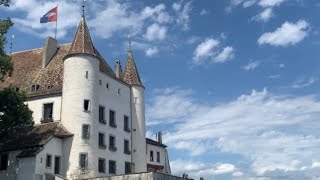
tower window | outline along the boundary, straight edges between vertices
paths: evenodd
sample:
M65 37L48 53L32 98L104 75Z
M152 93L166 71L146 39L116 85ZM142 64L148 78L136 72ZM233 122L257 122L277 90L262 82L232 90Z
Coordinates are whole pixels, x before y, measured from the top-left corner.
M116 161L109 160L109 174L116 174Z
M82 127L82 138L85 139L89 139L90 137L90 125L86 124L85 123Z
M82 169L87 169L88 167L88 154L86 153L80 153L79 158L79 167Z
M102 80L99 80L99 85L102 85Z
M109 88L109 84L107 82L106 84L106 88L108 89Z
M120 92L122 92L120 90L122 89L118 88L118 91L117 91L120 96Z
M131 163L129 162L125 162L125 174L127 174L131 173Z
M84 100L84 107L83 105L84 111L89 111L90 101L91 100Z
M105 166L106 160L103 158L99 158L98 161L98 169L99 173L105 173L105 168L106 170Z
M85 75L86 79L88 79L88 72L87 70Z
M150 161L153 161L153 151L150 151Z

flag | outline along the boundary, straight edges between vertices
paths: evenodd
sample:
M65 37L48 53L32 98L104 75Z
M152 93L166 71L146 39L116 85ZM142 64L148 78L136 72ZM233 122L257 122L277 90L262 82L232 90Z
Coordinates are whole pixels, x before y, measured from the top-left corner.
M52 9L48 12L42 17L40 19L40 23L44 23L57 21L57 7L56 7Z

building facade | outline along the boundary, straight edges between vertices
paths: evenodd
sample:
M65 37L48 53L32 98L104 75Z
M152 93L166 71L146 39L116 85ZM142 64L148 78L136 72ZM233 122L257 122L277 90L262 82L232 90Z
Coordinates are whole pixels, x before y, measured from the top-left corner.
M10 85L27 94L28 99L26 103L33 112L33 117L36 125L32 131L14 141L4 144L0 144L0 179L44 179L54 174L71 179L95 177L152 171L156 171L171 174L166 146L160 141L153 141L145 137L145 118L144 87L141 81L130 46L124 72L121 67L120 61L116 62L114 72L93 45L85 17L82 16L77 30L71 44L58 45L56 41L49 37L46 41L44 48L29 50L11 54L15 70L12 77L7 77L5 83L0 84L0 89ZM150 161L149 149L154 149L155 153L159 155L159 161ZM19 141L27 142L18 145ZM157 168L149 168L154 164Z

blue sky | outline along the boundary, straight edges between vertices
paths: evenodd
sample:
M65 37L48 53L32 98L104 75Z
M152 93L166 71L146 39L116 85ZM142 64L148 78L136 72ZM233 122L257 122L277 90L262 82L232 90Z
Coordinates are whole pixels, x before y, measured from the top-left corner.
M185 172L196 178L203 176L207 179L315 179L320 178L320 136L319 129L320 101L319 97L320 53L320 3L316 0L217 0L137 1L121 0L99 1L87 0L85 13L95 46L107 60L110 66L114 67L115 60L120 59L124 68L128 46L128 34L131 38L135 59L143 82L146 88L147 135L154 138L157 131L161 129L164 133L164 140L169 146L170 158L173 172L179 175ZM58 3L59 7L58 26L58 43L70 43L80 19L81 1L65 1L13 0L10 8L0 8L0 18L11 17L15 24L8 34L8 39L14 33L13 51L42 47L46 36L54 36L54 24L40 24L38 19Z

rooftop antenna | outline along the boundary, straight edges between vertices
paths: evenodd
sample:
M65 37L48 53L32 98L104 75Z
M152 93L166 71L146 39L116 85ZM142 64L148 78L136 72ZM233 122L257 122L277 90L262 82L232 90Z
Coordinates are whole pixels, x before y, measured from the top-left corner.
M9 53L12 54L13 48L13 40L15 36L13 35L15 34L13 34L10 39L10 49Z

